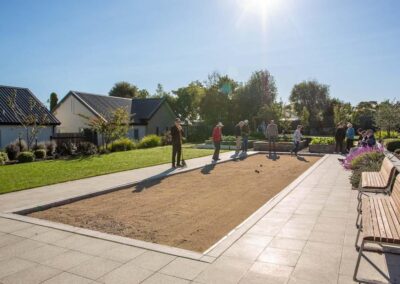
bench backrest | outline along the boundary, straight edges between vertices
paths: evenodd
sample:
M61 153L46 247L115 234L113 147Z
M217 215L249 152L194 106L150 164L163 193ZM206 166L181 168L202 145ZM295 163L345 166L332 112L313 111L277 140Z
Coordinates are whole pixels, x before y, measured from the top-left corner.
M391 197L395 202L398 208L400 208L400 174L398 174L394 182L392 190Z
M385 157L382 164L380 171L380 174L383 178L386 183L386 186L389 186L390 181L391 183L392 178L395 173L395 168L392 162L386 157Z

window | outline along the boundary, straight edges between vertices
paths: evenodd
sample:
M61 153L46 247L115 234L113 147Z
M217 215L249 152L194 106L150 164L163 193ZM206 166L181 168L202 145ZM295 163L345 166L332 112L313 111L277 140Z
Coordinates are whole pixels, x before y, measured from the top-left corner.
M134 131L134 139L137 140L139 139L139 130L135 128Z
M156 135L159 135L159 127L157 125L156 130Z
M0 130L0 148L4 148L2 146L2 141L1 128Z

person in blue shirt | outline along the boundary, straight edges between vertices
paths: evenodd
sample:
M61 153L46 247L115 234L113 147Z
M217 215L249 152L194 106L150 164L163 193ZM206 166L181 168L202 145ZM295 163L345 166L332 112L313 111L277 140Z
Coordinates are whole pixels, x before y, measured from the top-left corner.
M354 141L355 131L351 123L349 123L347 124L346 137L346 148L347 152L350 152L350 150L353 146Z

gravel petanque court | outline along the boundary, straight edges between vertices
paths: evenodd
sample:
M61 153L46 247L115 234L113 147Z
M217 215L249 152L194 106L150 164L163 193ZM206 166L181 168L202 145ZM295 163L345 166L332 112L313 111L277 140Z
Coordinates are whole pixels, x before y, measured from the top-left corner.
M29 216L135 239L201 252L205 251L247 218L254 212L288 185L317 161L320 157L305 157L301 159L284 155L275 161L269 159L264 155L258 154L239 161L233 161L212 165L208 165L203 168L155 180L145 181L132 188L121 190L42 211L34 212Z

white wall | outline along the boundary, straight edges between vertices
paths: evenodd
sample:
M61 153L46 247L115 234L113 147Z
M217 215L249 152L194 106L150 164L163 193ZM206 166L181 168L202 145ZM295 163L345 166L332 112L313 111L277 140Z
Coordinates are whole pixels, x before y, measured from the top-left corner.
M61 123L61 125L57 127L57 132L62 133L77 133L81 131L81 129L88 128L87 121L84 117L80 116L81 115L88 117L94 117L93 113L77 99L73 95L69 95L57 109L53 113L56 117Z
M27 131L23 126L11 125L0 125L0 149L2 149L6 146L20 137L25 140L27 140ZM40 129L39 134L38 132L37 138L38 142L50 141L50 136L54 135L53 134L53 126L47 126L45 127Z

